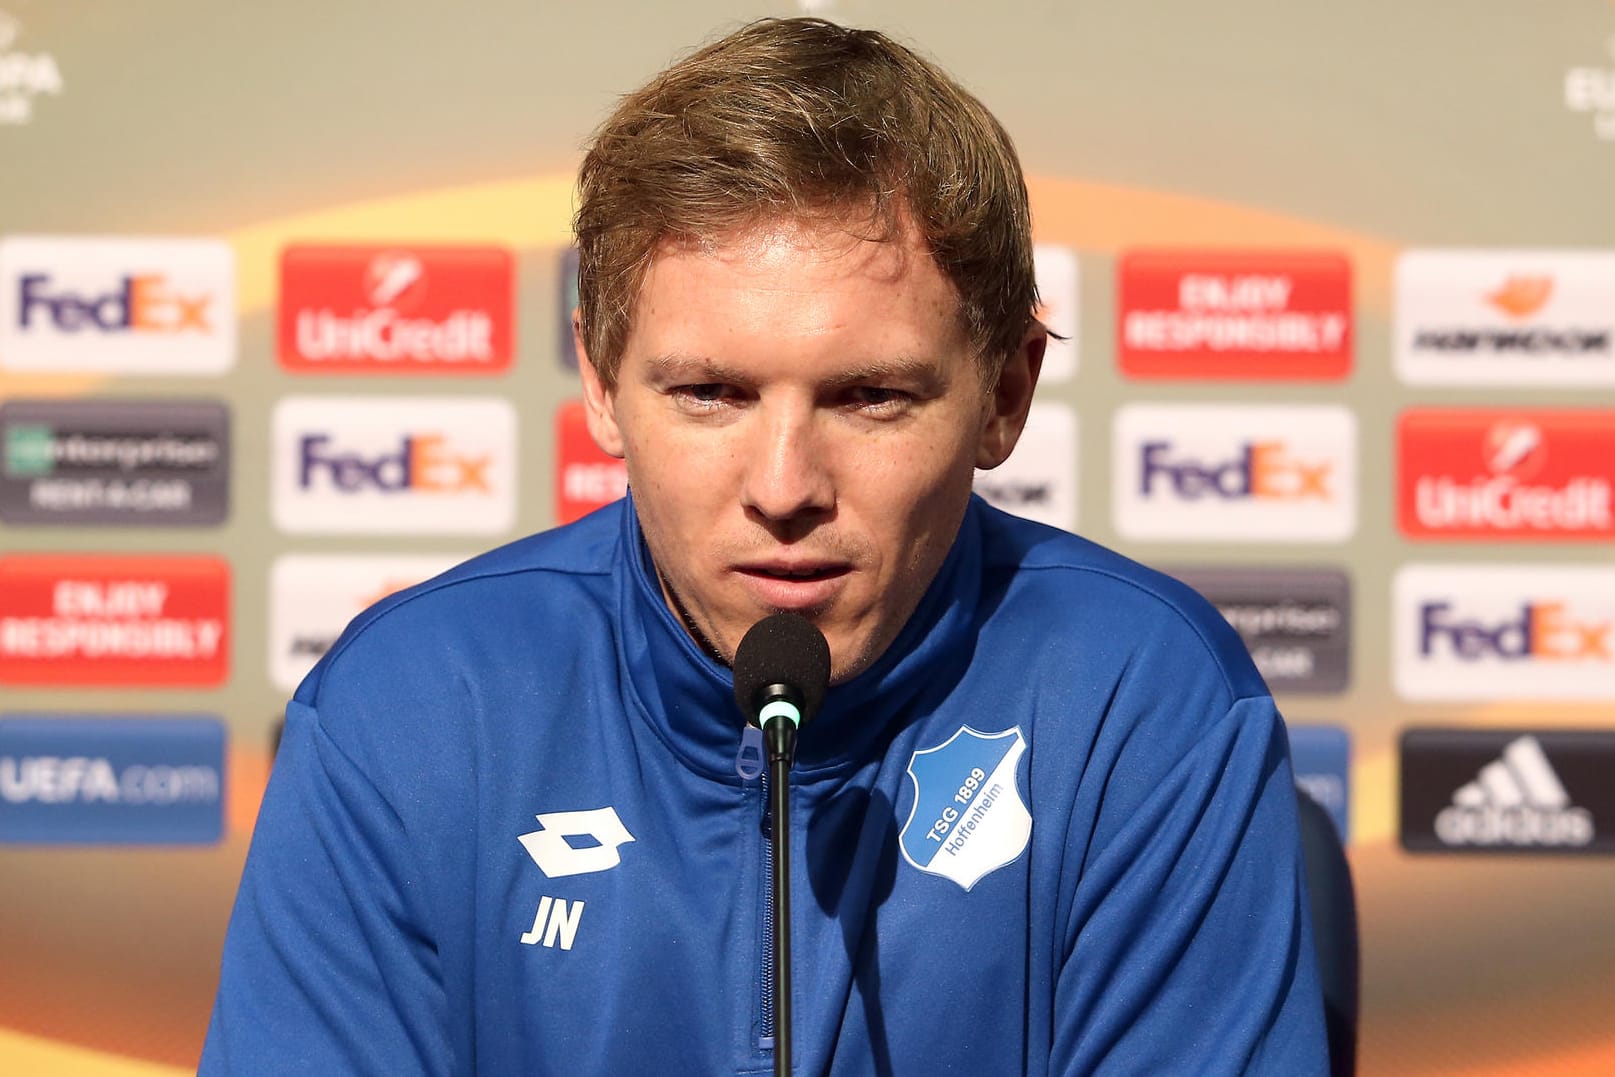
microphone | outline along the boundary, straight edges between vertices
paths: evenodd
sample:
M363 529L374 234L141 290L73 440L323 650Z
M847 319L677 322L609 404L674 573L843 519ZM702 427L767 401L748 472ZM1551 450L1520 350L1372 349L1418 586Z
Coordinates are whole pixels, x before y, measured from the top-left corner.
M796 731L816 714L827 690L830 672L830 651L824 636L811 622L794 613L778 613L758 621L743 637L737 649L733 666L735 699L747 721L760 727L768 739L771 759L776 737L781 738L788 765L794 754Z
M758 622L742 637L733 662L735 699L746 720L762 729L767 749L768 769L766 779L770 821L772 877L774 980L774 1074L779 1077L791 1074L791 991L788 811L788 783L798 730L816 714L826 694L830 673L830 651L823 634L805 618L791 613L777 613Z

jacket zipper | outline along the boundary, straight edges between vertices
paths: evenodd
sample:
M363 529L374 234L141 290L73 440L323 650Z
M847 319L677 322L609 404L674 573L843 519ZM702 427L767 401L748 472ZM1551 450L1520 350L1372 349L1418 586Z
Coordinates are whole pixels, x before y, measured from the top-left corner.
M761 877L763 900L761 951L761 1012L759 1049L770 1051L774 1048L774 1011L775 975L773 939L775 912L772 881L773 871L773 850L770 838L771 812L769 806L768 779L765 771L761 781L762 803L762 872Z
M762 870L760 881L762 900L760 943L761 994L758 1049L771 1052L774 1047L774 993L773 926L775 913L772 889L773 853L770 838L771 819L762 732L757 727L748 725L744 727L736 762L737 773L746 781L760 778Z

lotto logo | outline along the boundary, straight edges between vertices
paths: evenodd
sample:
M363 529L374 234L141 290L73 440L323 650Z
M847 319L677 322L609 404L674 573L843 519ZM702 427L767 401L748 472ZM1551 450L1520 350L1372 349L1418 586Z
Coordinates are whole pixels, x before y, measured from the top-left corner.
M514 275L510 253L495 247L292 246L282 253L278 345L282 366L301 373L375 374L479 374L504 372L512 360Z
M236 343L233 253L224 243L204 240L18 236L0 240L0 365L20 371L219 375L234 364Z
M601 451L588 433L584 402L580 398L564 401L557 412L555 422L557 471L555 512L557 524L569 523L621 498L627 492L627 474L624 462Z
M1402 532L1412 538L1559 541L1608 541L1615 533L1611 491L1615 486L1615 411L1562 411L1419 409L1403 413L1398 425L1398 519Z
M1395 676L1399 695L1418 700L1552 699L1615 700L1615 569L1601 566L1484 565L1411 565L1399 572L1395 587Z
M1410 384L1587 386L1615 384L1615 252L1508 250L1411 250L1399 257L1395 273L1395 365L1400 378Z
M507 401L490 399L318 397L284 399L275 410L272 497L276 525L288 532L365 533L403 532L485 534L507 530L515 520L515 417Z
M1355 530L1356 468L1355 419L1342 408L1199 405L1129 405L1116 412L1113 446L1113 497L1118 530L1128 538L1227 541L1342 541Z
M1352 361L1352 309L1350 267L1344 256L1333 252L1183 251L1126 252L1118 262L1118 356L1122 372L1136 378L1295 380L1340 379L1349 373Z

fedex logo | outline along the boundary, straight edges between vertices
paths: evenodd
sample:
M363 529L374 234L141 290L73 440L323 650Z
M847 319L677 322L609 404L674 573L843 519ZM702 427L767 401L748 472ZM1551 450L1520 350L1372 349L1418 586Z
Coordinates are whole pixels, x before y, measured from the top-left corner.
M140 240L75 237L12 237L0 242L0 362L13 369L48 372L79 371L146 374L222 374L235 357L234 258L227 245L212 241L163 239Z
M125 275L110 292L85 295L56 286L50 274L25 274L20 280L18 303L20 329L27 330L47 318L59 330L70 333L93 329L109 332L122 331L167 333L208 332L211 328L209 309L215 298L207 294L185 294L175 289L171 281L162 274Z
M371 489L387 492L418 490L441 492L477 491L492 493L488 472L492 462L491 454L461 454L454 451L443 434L405 435L399 440L396 450L372 456L359 452L344 452L333 449L334 437L327 432L302 436L297 485L305 490L315 486L322 477L333 489L349 492Z
M1356 526L1356 432L1353 414L1339 407L1211 405L1129 405L1117 410L1112 451L1114 509L1119 531L1128 538L1200 541L1340 541L1350 537Z
M1463 700L1506 699L1615 699L1615 568L1595 566L1483 565L1411 565L1400 572L1396 582L1396 679L1399 693L1410 699Z
M277 525L287 532L487 534L506 531L514 522L516 481L515 418L509 403L499 399L322 397L284 399L275 411L272 504Z
M1462 617L1454 612L1454 604L1448 600L1422 603L1420 622L1420 654L1430 656L1441 646L1449 648L1452 655L1464 660L1477 660L1492 656L1505 660L1613 660L1609 640L1612 622L1608 620L1579 620L1567 612L1565 602L1523 602L1514 615L1500 621Z
M1142 448L1141 494L1147 498L1157 493L1157 487L1170 490L1177 497L1190 501L1208 497L1230 499L1331 500L1330 476L1334 465L1328 460L1307 460L1297 457L1283 441L1245 442L1231 459L1203 461L1177 453L1172 440L1146 442Z

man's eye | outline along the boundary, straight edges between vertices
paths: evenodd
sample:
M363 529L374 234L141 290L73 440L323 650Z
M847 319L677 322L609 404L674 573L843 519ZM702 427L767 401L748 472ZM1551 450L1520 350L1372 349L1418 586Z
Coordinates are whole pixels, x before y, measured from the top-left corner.
M701 384L677 386L673 391L674 396L686 402L703 405L720 403L733 396L732 387L719 383L705 383Z
M863 410L876 413L885 413L899 411L906 407L913 399L910 394L901 390L876 386L859 386L850 391L850 400L855 406Z

